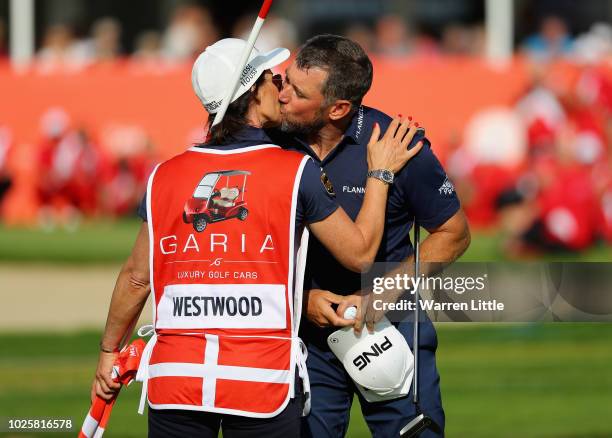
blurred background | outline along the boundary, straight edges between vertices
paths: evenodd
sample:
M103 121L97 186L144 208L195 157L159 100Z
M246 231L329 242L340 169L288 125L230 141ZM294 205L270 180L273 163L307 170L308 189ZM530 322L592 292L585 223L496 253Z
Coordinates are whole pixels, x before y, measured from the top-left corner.
M260 4L252 1L105 0L0 0L0 289L4 302L0 309L0 416L74 417L78 424L88 408L88 388L95 369L97 346L117 271L132 247L140 221L135 213L153 165L204 139L205 112L191 90L190 69L195 56L220 37L246 37ZM276 0L256 45L263 51L280 45L293 50L315 33L339 33L360 42L374 63L374 84L364 103L391 114L411 115L424 126L435 152L447 170L470 221L474 240L463 261L612 261L612 2L603 0ZM450 436L611 437L612 427L605 410L612 400L612 326L608 324L461 325L440 323L438 327L440 346L438 354ZM131 387L111 424L119 436L142 436L146 420L135 415L137 391ZM355 409L348 437L370 436L360 414ZM141 320L149 322L149 310Z

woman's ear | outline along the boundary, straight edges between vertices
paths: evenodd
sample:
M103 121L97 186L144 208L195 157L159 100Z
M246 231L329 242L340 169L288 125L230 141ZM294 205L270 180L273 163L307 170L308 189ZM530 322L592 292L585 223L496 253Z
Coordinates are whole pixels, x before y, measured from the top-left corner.
M259 99L259 95L260 89L255 85L253 85L250 89L250 91L253 95L253 100L254 98L255 102L260 103L261 101L260 97Z

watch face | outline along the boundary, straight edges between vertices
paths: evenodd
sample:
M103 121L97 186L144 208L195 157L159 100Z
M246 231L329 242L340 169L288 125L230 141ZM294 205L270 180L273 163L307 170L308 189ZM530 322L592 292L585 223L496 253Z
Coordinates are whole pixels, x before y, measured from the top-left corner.
M390 184L393 182L394 176L392 172L388 170L384 170L381 172L381 176L384 182Z

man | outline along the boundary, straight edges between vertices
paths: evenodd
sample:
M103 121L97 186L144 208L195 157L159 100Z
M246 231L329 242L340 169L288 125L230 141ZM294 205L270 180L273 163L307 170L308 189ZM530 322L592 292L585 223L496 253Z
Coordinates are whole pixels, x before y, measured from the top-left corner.
M365 189L366 144L376 122L385 130L392 118L374 109L362 106L361 102L372 83L372 64L359 45L343 37L324 35L312 38L301 48L295 60L286 71L286 81L280 95L283 118L282 129L294 135L291 147L309 155L320 165L333 184L339 204L354 218L363 200ZM308 256L305 290L310 288L306 311L309 321L303 324L301 333L309 352L307 363L312 389L312 410L305 423L306 435L318 438L344 436L347 429L351 404L355 388L350 378L325 343L333 325L346 325L332 306L339 303L344 309L348 302L357 304L361 301L359 295L350 295L361 290L360 276L343 269L315 238L311 238ZM385 233L376 260L380 262L412 262L413 249L408 236L414 219L430 233L421 246L421 260L451 262L463 253L469 244L469 230L452 185L430 147L425 147L397 174L390 188L386 209ZM419 378L421 408L444 429L444 418L435 359L437 338L431 321L421 323ZM410 397L374 404L368 403L360 396L362 412L374 436L397 437L400 431L416 414ZM403 321L397 325L412 349L412 323ZM370 312L367 317L369 327L383 315ZM421 437L440 436L428 430ZM412 142L423 139L422 131ZM361 330L360 322L356 322L356 329ZM286 138L280 144L288 144Z

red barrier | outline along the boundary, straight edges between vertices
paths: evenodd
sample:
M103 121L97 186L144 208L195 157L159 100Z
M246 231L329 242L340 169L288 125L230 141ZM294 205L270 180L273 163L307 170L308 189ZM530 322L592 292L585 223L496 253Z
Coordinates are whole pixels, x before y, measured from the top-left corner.
M139 125L148 133L163 157L182 151L194 137L194 131L202 128L207 116L191 89L190 66L181 66L161 74L135 69L126 64L92 67L78 73L62 73L42 74L33 70L19 75L7 67L0 68L0 125L9 125L17 143L35 143L40 136L40 118L47 109L59 105L70 114L75 124L81 125L102 137L107 129L120 125ZM391 114L412 115L424 125L434 144L444 141L452 133L460 133L469 117L484 106L510 103L526 85L527 77L521 64L517 62L500 72L475 59L442 59L435 60L413 60L403 61L374 59L374 83L364 102Z
M479 59L444 59L404 61L386 61L379 59L374 61L374 82L372 88L365 101L369 105L374 106L392 115L398 114L411 115L424 126L435 150L443 154L445 145L451 136L462 136L464 127L471 116L483 108L490 106L511 104L527 86L527 77L523 64L517 61L504 70L493 69Z
M10 127L15 147L10 160L16 183L5 206L4 213L9 222L30 221L34 216L32 181L36 176L32 163L41 134L40 118L49 108L59 106L69 114L75 127L83 127L97 139L103 148L110 149L112 136L126 127L137 127L150 138L161 159L180 152L202 137L207 114L191 90L190 65L174 67L139 67L127 60L116 64L95 66L76 72L43 72L35 67L25 72L15 72L6 64L0 66L0 125ZM391 114L410 115L424 126L437 154L443 158L446 145L451 137L460 138L466 123L473 114L486 107L511 104L529 84L529 75L524 63L517 59L504 70L493 69L480 59L439 58L397 60L374 58L374 83L364 102Z
M0 124L7 124L13 131L13 137L17 143L35 143L40 137L40 118L49 107L59 106L65 109L77 126L81 126L103 137L104 130L120 125L139 125L146 131L165 157L185 148L188 134L193 130L204 125L206 114L191 89L190 68L182 67L160 75L140 73L122 65L99 68L92 68L83 73L42 75L34 72L17 74L8 69L0 70L0 94L2 101L0 105Z

